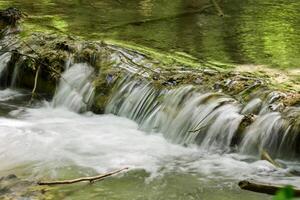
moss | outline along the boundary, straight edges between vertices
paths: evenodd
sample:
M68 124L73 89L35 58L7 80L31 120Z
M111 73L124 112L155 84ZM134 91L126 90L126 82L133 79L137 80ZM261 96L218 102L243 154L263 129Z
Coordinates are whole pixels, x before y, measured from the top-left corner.
M83 41L78 38L73 38L69 36L63 36L56 34L46 34L36 33L21 39L25 42L21 44L20 48L23 54L30 55L22 59L22 72L25 76L20 81L20 85L27 88L33 87L35 73L38 67L42 67L39 78L38 92L46 92L52 94L55 89L55 86L65 68L65 62L70 56L74 58L74 62L83 62L88 63L95 68L95 79L94 83L96 90L95 101L93 109L99 112L103 112L104 108L108 101L113 88L114 81L120 77L125 77L129 72L121 67L128 65L140 71L134 75L134 79L143 79L148 82L152 82L153 85L157 90L177 88L183 85L194 85L200 92L221 92L230 95L243 102L247 102L254 96L264 95L261 91L269 91L276 87L270 83L268 75L263 72L253 73L232 71L230 66L226 67L221 70L217 67L221 63L203 63L190 56L183 53L172 54L154 51L154 50L133 45L115 42L114 45L98 42ZM286 106L297 105L299 101L299 97L293 91L285 101L281 100ZM141 77L140 73L148 74L144 77ZM282 88L281 91L286 91ZM115 46L117 44L122 46ZM125 49L121 47L130 48Z
M119 70L121 69L117 69L105 68L108 67L104 65L101 69L98 75L95 79L94 84L95 88L95 92L96 94L94 98L94 102L92 110L97 113L103 113L112 93L112 89L114 84L118 79L121 75L123 73Z
M282 103L286 106L299 106L300 104L300 93L289 93L283 100L282 98Z

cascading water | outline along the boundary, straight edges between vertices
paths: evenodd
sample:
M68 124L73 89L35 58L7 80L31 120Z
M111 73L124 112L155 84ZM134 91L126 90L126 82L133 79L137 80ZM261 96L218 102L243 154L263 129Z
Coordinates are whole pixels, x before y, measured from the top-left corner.
M300 108L291 108L284 118L281 113L277 112L272 112L261 115L256 119L256 121L247 128L244 139L241 143L241 152L248 154L257 154L261 150L267 150L270 154L278 157L289 158L296 158L297 153L299 153L299 146L300 128L299 124ZM290 116L288 115L295 115L292 120L289 120ZM294 120L298 118L298 122Z
M135 81L127 78L120 83L117 87L117 91L113 96L106 110L107 113L113 113L117 115L127 117L136 121L140 124L140 128L148 132L158 132L163 133L165 137L176 143L185 145L194 144L198 144L201 149L219 151L230 151L233 145L239 145L240 153L259 155L261 149L267 150L272 156L279 157L290 158L295 155L299 148L297 148L297 138L300 136L299 129L295 128L291 129L299 118L299 109L295 108L286 112L286 116L294 114L289 120L283 118L280 113L274 112L269 108L274 99L278 98L278 94L272 93L267 97L267 102L263 103L261 99L255 98L244 106L232 98L220 93L200 93L192 86L184 86L180 88L169 90L163 90L155 89L151 84L140 81ZM246 128L240 128L243 126L242 122L247 114L259 114L256 118L255 122ZM242 142L235 141L238 137Z
M76 112L87 111L90 105L93 98L94 92L94 88L91 81L91 77L94 71L92 67L91 67L86 64L74 64L62 74L59 85L53 98L52 105L55 107L65 107Z
M98 194L104 199L107 192L110 200L113 189L118 190L113 194L119 194L117 183L125 181L126 185L134 184L139 187L144 187L144 191L154 191L151 199L174 199L173 193L177 199L187 199L192 184L196 189L192 196L195 200L199 193L198 188L205 188L204 191L215 191L216 183L227 194L231 194L230 199L241 199L231 197L235 193L237 180L251 178L294 184L299 184L297 178L286 176L287 172L298 170L298 164L284 162L289 169L278 169L266 161L253 159L247 155L257 151L259 146L278 155L284 152L295 152L300 123L289 120L298 116L299 108L288 110L285 115L278 112L271 112L267 104L260 99L254 99L244 106L233 98L220 93L202 93L192 86L185 86L175 89L156 89L152 84L142 80L124 79L117 84L106 110L108 114L98 115L87 112L94 95L94 88L92 83L93 73L93 68L86 64L71 64L62 75L55 96L50 104L37 105L33 108L15 106L7 112L9 117L0 117L0 175L8 173L18 173L25 174L26 178L34 181L48 178L52 179L69 178L93 175L128 166L132 171L122 177L116 177L107 185L103 184L101 189L108 187L102 191L87 191L84 196ZM259 114L254 123L241 132L240 128L246 114ZM10 101L20 94L8 89L1 92L0 102ZM241 154L233 153L231 147L238 144L235 140L236 135L246 135L240 144ZM139 192L134 185L133 189L127 189L124 195L117 199L136 199L137 193L128 196L128 190ZM161 193L157 195L157 188L162 188ZM265 196L260 196L253 199L265 199ZM175 180L178 187L172 189ZM140 197L144 197L145 193L141 191ZM110 114L111 112L122 117L115 116ZM216 199L222 195L217 194ZM166 138L174 143L168 142Z
M3 53L0 57L0 77L2 76L2 72L6 69L8 63L11 57L11 53L7 52L5 53Z
M208 148L217 146L227 149L231 146L231 141L238 128L243 116L239 114L241 107L235 100L229 97L219 94L212 93L202 94L194 90L193 86L186 86L178 89L167 91L157 91L151 85L140 82L131 81L123 85L112 99L106 111L122 116L125 116L138 122L143 130L150 132L159 132L164 133L165 137L177 143L184 144L193 144L197 143L204 148Z

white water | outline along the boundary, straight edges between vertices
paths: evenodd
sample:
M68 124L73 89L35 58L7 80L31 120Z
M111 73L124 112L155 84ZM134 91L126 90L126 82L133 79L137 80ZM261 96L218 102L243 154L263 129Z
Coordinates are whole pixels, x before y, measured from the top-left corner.
M0 90L0 102L2 102L12 100L18 98L16 97L20 97L24 95L24 94L21 93L15 90L13 90L8 88L4 90Z
M167 172L196 173L208 179L213 178L219 179L238 180L245 178L260 178L264 176L278 177L275 179L284 181L285 171L279 171L266 161L256 161L251 163L247 162L248 157L235 154L211 154L195 147L185 148L181 146L167 142L161 134L148 134L139 130L136 123L128 119L111 115L95 115L91 113L78 114L62 108L55 109L46 106L41 108L16 110L10 113L16 119L0 118L0 172L15 169L21 167L25 170L29 170L29 173L34 180L47 174L53 177L57 177L58 170L64 167L76 166L93 169L99 172L104 172L125 167L130 167L130 169L144 169L151 173L152 177L163 174ZM293 178L287 181L295 181Z
M65 107L76 112L84 111L88 110L94 95L94 87L92 84L91 76L92 76L94 71L92 67L82 63L83 64L75 64L65 71L62 76L58 87L55 95L53 98L52 105L55 107Z
M267 150L271 155L284 158L290 158L297 159L297 155L296 151L299 133L299 125L288 118L292 115L299 116L300 108L290 108L287 115L283 117L281 113L277 112L272 112L258 116L254 123L249 126L245 132L245 136L242 141L240 147L242 153L248 154L252 154L257 155L261 149Z
M282 93L270 93L264 103L260 98L255 98L247 104L243 105L234 99L221 93L200 93L192 86L186 86L170 90L159 90L148 84L141 81L128 80L124 80L117 86L117 90L107 107L106 112L126 117L139 123L141 129L147 132L157 132L162 133L164 137L175 143L186 145L197 144L204 150L208 150L216 152L231 152L233 145L238 145L241 152L259 157L261 148L267 151L275 158L297 159L299 130L300 108L294 108L286 109L283 115L278 112L271 112L281 106L281 104L273 104L275 100L281 97ZM242 122L247 114L253 115L255 120L251 125L245 128ZM243 142L235 140L237 138Z
M2 77L2 73L4 72L11 57L11 53L7 53L9 52L5 53L4 52L1 56L0 54L0 78Z
M294 145L291 141L290 133L297 131L288 120L283 119L279 113L267 111L268 104L262 105L261 100L254 100L245 107L232 98L218 93L200 93L190 86L168 91L158 91L149 84L145 84L141 82L124 82L114 96L106 110L122 117L115 116L110 114L100 115L89 113L77 114L87 110L93 98L94 90L92 79L93 69L85 64L76 64L69 67L63 75L52 102L37 108L23 108L10 112L10 118L0 118L0 173L13 172L20 170L36 180L49 175L54 178L59 178L61 169L76 167L80 170L86 171L93 170L100 173L129 166L130 170L143 169L150 173L152 178L173 172L185 174L194 174L201 179L215 179L224 183L250 178L300 185L298 178L288 176L288 172L293 169L299 170L299 164L283 162L287 165L287 169L277 169L266 161L262 161L248 155L253 153L257 155L258 145L277 154L287 151L286 145L292 144L287 152L294 152ZM250 113L261 107L265 108L254 123L245 132L245 136L240 146L241 151L246 154L230 153L232 141L244 117L242 113ZM0 101L7 101L15 98L20 94L8 89L0 92ZM299 113L297 109L287 113Z
M239 126L243 116L239 114L241 107L234 99L218 94L210 93L202 94L194 91L193 86L188 86L173 90L161 93L156 92L150 85L144 85L140 83L130 82L124 85L117 94L113 98L107 108L107 112L111 112L121 116L127 117L136 121L141 125L142 129L151 132L159 132L163 133L165 137L179 144L201 144L201 147L207 150L211 148L215 149L220 148L223 150L229 150L232 139Z

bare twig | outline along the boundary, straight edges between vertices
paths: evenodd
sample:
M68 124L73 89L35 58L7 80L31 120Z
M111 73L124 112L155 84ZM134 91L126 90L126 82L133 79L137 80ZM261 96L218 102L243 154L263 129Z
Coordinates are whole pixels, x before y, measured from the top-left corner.
M31 98L30 103L32 103L36 95L36 91L38 79L38 77L40 69L40 65L39 65L36 71L34 83L34 86L31 93Z
M68 180L56 181L45 182L41 181L36 184L41 185L58 185L71 184L75 183L88 181L88 182L92 183L96 181L101 180L108 177L112 176L130 168L127 167L122 169L114 171L101 175L90 177L83 177L75 179Z
M219 5L216 0L211 0L215 8L218 13L219 16L222 17L224 16L224 13Z

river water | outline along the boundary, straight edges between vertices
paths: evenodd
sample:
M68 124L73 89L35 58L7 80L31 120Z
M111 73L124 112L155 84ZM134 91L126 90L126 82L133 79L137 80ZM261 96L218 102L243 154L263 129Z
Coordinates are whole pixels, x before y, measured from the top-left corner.
M266 161L256 161L250 157L234 154L216 154L202 151L196 147L186 148L180 145L170 143L160 133L148 134L140 130L135 122L125 118L116 116L110 114L98 115L91 113L78 114L63 107L53 108L50 103L46 102L41 103L33 108L28 108L16 105L18 98L26 98L21 92L6 89L0 92L1 109L6 109L6 103L11 106L11 110L2 110L2 116L0 120L0 175L5 175L13 173L25 179L34 181L48 179L74 178L102 173L126 167L130 168L128 173L89 186L85 184L80 184L72 186L59 186L54 193L54 199L173 199L272 199L267 196L239 190L237 184L238 180L249 178L255 178L268 177L281 179L285 172L278 170Z
M242 65L248 64L265 65L273 68L289 70L299 69L300 41L300 9L300 2L296 0L263 0L224 0L219 3L225 15L220 18L214 7L210 7L203 12L197 12L211 4L209 0L104 0L97 1L93 0L45 0L41 1L31 0L0 0L0 8L5 8L9 6L15 6L28 13L30 17L23 22L25 31L56 31L79 36L90 39L111 39L141 45L174 54L179 53L189 54L200 60L212 61Z
M90 83L91 67L85 64L74 64L63 74L55 95L51 101L41 101L29 106L30 93L25 91L10 89L0 90L0 176L6 176L10 174L16 174L19 178L30 181L69 179L85 176L90 176L128 167L128 172L91 185L83 183L76 184L69 186L56 186L46 193L50 199L174 199L253 199L271 199L270 196L240 190L237 184L240 180L249 179L287 184L300 185L299 178L290 174L290 171L299 170L299 162L293 161L276 160L285 165L284 169L277 168L268 162L246 153L220 148L227 144L229 137L240 117L236 112L237 108L230 104L214 111L210 111L210 107L214 107L217 102L221 102L229 99L221 98L206 105L206 109L199 107L201 113L211 113L212 117L206 118L213 121L213 117L220 115L207 133L207 137L200 146L193 143L190 138L183 143L168 136L170 134L179 138L183 138L177 131L188 133L184 128L186 121L182 124L175 120L174 130L168 124L168 117L162 118L162 113L158 112L150 118L166 124L161 124L162 128L147 130L138 118L147 114L147 102L145 98L139 101L139 96L148 97L141 88L134 88L139 91L139 95L132 91L128 99L122 102L123 106L117 106L116 99L123 99L126 95L120 97L124 89L118 90L107 109L107 114L99 115L89 112L86 104L92 97L93 87ZM176 111L176 106L185 90L184 88L177 93L177 98L173 98L172 93L169 99L173 99L173 103L167 102ZM9 195L19 191L18 187L17 191L0 193L0 195ZM110 113L115 113L116 105L119 109L118 116ZM183 108L183 113L190 112L188 108ZM186 115L186 119L191 118ZM178 116L183 115L179 112Z
M184 128L185 122L190 122L187 113L195 111L193 101L178 113L187 121L169 119L163 111L176 112L165 105L161 105L150 115L146 115L148 101L153 101L151 88L145 86L132 91L127 100L122 101L119 107L112 103L107 107L107 114L97 115L88 111L88 105L94 91L88 79L92 72L88 65L74 65L63 77L68 81L68 85L61 81L53 100L37 102L29 106L30 95L28 91L9 89L0 89L0 176L15 174L22 179L33 181L44 180L70 179L85 176L91 176L129 166L128 172L91 185L82 183L69 186L54 187L46 193L50 199L119 199L123 200L162 199L186 200L199 199L204 200L271 199L271 196L239 190L238 181L250 178L264 181L300 185L299 178L290 174L292 170L299 171L299 161L277 160L286 167L280 170L269 163L248 154L247 147L252 145L252 139L265 138L273 139L270 135L273 127L282 122L278 113L270 113L270 122L262 117L253 128L261 125L262 129L255 129L255 134L251 132L244 142L246 154L221 148L216 151L209 148L214 144L229 147L231 138L232 130L236 130L241 118L239 105L232 104L219 109L220 104L231 100L222 97L208 105L197 107L198 111L207 112L215 122L213 128L207 130L209 134L201 148L193 143L195 137L184 138L180 136L188 132ZM69 33L88 39L99 39L118 40L148 47L174 54L189 54L200 60L213 61L242 65L249 64L266 65L274 69L298 71L299 67L299 29L299 1L255 1L226 0L221 5L226 17L220 18L214 9L209 9L203 13L195 12L207 5L208 1L167 1L151 0L129 1L117 0L113 1L49 0L38 1L32 0L0 0L0 8L16 6L31 15L24 23L24 30L54 31ZM189 88L183 88L179 93L171 94L168 101L169 105L181 104L171 100ZM0 62L0 74L9 55L2 55ZM195 112L191 120L204 122ZM136 89L135 83L128 83L128 87ZM222 130L226 132L226 139L221 134ZM84 70L77 77L77 70ZM261 144L268 146L268 139ZM249 109L254 105L250 104L244 110ZM198 99L206 96L193 96ZM223 125L228 122L228 126Z

